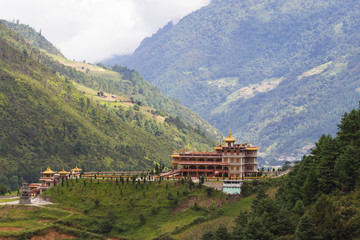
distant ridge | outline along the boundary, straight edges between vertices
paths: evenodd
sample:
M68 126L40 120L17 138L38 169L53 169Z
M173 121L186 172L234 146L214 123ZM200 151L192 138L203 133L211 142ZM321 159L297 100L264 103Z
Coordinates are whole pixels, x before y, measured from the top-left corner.
M281 0L237 1L215 0L205 7L186 16L174 25L170 23L151 37L145 39L132 55L118 62L139 71L142 76L169 96L178 98L180 102L194 110L212 124L224 132L230 127L237 138L251 140L262 147L263 154L276 156L294 154L300 156L308 151L309 146L325 132L334 134L337 130L336 123L343 113L357 106L359 99L360 74L358 64L360 52L360 28L358 18L360 11L359 1ZM107 62L116 62L115 58Z

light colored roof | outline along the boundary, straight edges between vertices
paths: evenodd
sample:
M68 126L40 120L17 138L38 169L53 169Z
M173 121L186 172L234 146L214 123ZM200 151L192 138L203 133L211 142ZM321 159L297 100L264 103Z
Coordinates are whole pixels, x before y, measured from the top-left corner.
M51 167L48 167L46 171L42 172L44 174L53 174L56 173L49 168Z

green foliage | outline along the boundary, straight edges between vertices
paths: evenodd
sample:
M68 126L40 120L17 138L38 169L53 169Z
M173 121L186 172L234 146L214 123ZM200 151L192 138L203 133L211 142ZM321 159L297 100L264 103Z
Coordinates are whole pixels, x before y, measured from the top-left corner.
M252 213L243 213L237 218L233 233L234 239L291 239L295 238L302 239L357 239L358 230L356 230L360 225L360 202L357 198L360 193L359 188L360 184L359 173L360 166L359 155L360 144L357 126L360 126L360 108L349 113L345 113L339 126L339 131L336 137L322 135L310 155L304 156L302 161L297 164L287 176L278 179L273 183L281 185L275 199L270 199L256 180L251 183L245 182L243 186L245 194L251 194L254 185L258 187L258 193L252 204Z
M70 226L75 229L86 229L87 232L133 239L152 239L162 234L167 233L162 229L167 229L174 230L175 226L186 226L196 219L205 219L204 217L210 217L211 213L202 208L196 211L189 207L178 212L170 213L169 210L174 211L177 206L172 198L168 199L168 195L176 196L176 192L181 192L186 190L188 186L178 184L166 190L166 182L164 181L160 184L145 185L149 188L144 196L144 191L138 191L144 183L137 184L127 183L123 185L116 185L116 180L100 180L99 184L88 185L86 188L82 182L86 179L79 179L78 183L74 180L68 180L70 184L74 184L73 192L66 188L61 188L60 185L46 191L45 195L51 196L53 201L57 203L55 207L70 209L76 209L74 216L60 221L59 226ZM196 196L203 199L209 199L205 191L206 190L194 188L188 195L180 196L176 198L179 204L183 204ZM216 192L213 196L216 199L220 199L225 195L220 192ZM58 193L57 188L64 190L63 194ZM81 214L84 210L87 214Z
M5 185L1 183L0 186L0 195L5 195L3 194L7 193L7 189Z
M9 22L5 20L0 20L0 23L4 23L5 24L11 29L16 32L23 38L27 40L32 46L37 47L55 55L62 56L63 56L59 50L51 43L47 41L45 37L41 35L41 30L39 33L37 32L32 28L28 25L13 22ZM23 52L26 56L27 54L27 50L23 48Z
M307 214L305 214L301 217L300 222L297 231L297 233L299 240L314 240L318 239L314 221L313 220L311 216Z
M196 146L203 144L209 148L216 143L209 137L199 133L191 127L187 127L181 132L170 125L161 123L139 112L134 115L130 112L125 112L123 108L113 108L109 109L87 97L77 90L69 79L79 81L91 81L86 75L72 68L66 67L52 60L37 49L33 48L1 22L0 27L0 104L1 108L0 121L2 132L0 139L0 182L11 189L17 189L23 181L19 176L30 182L36 182L40 176L40 169L50 165L53 169L72 168L77 163L86 171L121 170L125 169L134 170L151 168L154 160L163 164L169 164L170 155L174 148L180 148L190 143Z

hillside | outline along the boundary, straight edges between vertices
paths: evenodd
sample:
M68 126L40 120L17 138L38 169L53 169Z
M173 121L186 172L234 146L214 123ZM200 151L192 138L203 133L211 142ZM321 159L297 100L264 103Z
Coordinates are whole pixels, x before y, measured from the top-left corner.
M28 25L22 24L19 23L19 21L15 22L11 22L4 20L0 20L0 23L2 23L6 24L9 28L13 30L19 34L21 38L28 40L29 43L33 46L44 50L52 54L63 57L62 53L50 42L43 36L41 34L41 30L38 34L33 28Z
M70 168L77 164L86 170L149 169L153 167L154 161L169 164L170 156L173 150L187 146L200 149L211 149L216 142L198 129L187 125L179 118L174 119L165 115L161 120L155 115L156 109L141 107L133 104L129 105L95 97L77 89L85 87L73 82L73 79L49 67L51 59L37 49L32 47L28 44L15 33L0 23L0 124L1 128L0 147L0 185L4 184L11 189L17 189L22 178L29 181L36 181L40 175L40 170L50 165L53 169Z
M154 87L144 80L140 74L134 70L119 66L114 66L110 69L100 64L96 66L88 63L71 61L67 59L48 41L39 33L32 28L26 25L17 23L12 23L4 20L0 20L10 28L16 32L30 44L43 50L52 58L50 59L43 56L42 60L49 68L60 73L66 77L76 82L99 91L105 91L112 94L116 94L131 98L139 102L144 105L157 109L175 118L179 117L187 124L195 128L199 128L214 138L221 139L223 136L221 132L206 121L193 111L179 103L178 100L173 100L161 93L158 88Z
M233 221L240 212L249 209L254 196L248 197L238 200L216 190L210 190L206 187L186 181L149 181L148 179L133 183L131 179L122 181L120 179L90 179L68 180L47 191L44 195L51 198L54 204L40 207L19 205L7 206L0 206L0 237L4 236L29 239L33 236L45 238L55 234L60 239L66 238L97 239L115 238L128 239L191 239L200 239L202 234L209 228L216 228L226 223L229 231L234 224Z
M280 154L304 154L311 144L324 132L335 133L337 120L344 110L349 110L356 105L360 96L358 88L360 86L358 60L360 52L359 43L360 23L356 20L360 12L359 2L354 0L343 2L332 0L324 2L319 0L307 1L303 0L297 1L283 0L237 1L214 0L207 6L186 16L176 24L170 23L151 37L145 39L132 55L108 60L108 64L123 64L138 71L147 80L169 96L178 98L181 102L198 113L216 127L225 132L231 129L238 138L252 141L262 147L263 155Z
M107 237L134 239L189 239L216 240L220 239L231 240L240 239L257 240L288 239L311 240L323 239L356 240L360 235L360 157L360 107L344 114L335 137L323 135L317 142L311 154L295 165L288 175L273 179L247 180L242 185L241 196L231 197L223 193L192 182L188 179L180 179L149 181L149 177L136 179L127 177L118 179L111 178L69 179L48 190L44 194L57 204L41 207L17 205L13 206L0 206L0 236L27 238L34 236L46 237L52 234L64 238L103 239Z
M327 239L358 239L360 235L360 176L360 139L359 135L360 125L360 107L344 114L335 137L324 135L320 137L310 155L303 158L286 177L281 180L275 199L271 199L260 187L257 196L253 201L251 212L240 213L239 220L234 229L234 239L299 239L304 240Z

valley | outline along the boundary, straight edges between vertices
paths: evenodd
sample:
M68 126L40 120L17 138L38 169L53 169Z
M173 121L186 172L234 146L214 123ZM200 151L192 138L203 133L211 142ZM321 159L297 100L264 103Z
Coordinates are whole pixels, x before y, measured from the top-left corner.
M111 58L104 62L110 65L121 64L137 70L148 81L158 87L166 95L178 99L224 133L230 129L238 139L248 139L262 147L264 161L272 161L280 156L296 156L303 153L303 148L315 141L324 133L336 134L336 122L343 113L357 107L360 95L356 90L360 85L358 62L360 50L358 43L360 27L356 19L359 14L359 3L355 1L340 3L335 0L325 2L315 1L262 0L258 2L214 0L206 6L188 15L175 24L171 22L150 37L145 38L137 49L130 55Z
M147 1L135 1L47 2L25 1L3 2L0 12L13 20L0 20L0 240L30 239L35 240L53 239L160 240L317 240L321 239L358 240L360 236L360 92L360 5L359 1L317 0L245 0ZM34 27L21 23L18 19L31 21Z

